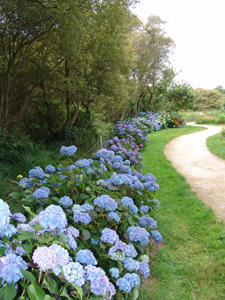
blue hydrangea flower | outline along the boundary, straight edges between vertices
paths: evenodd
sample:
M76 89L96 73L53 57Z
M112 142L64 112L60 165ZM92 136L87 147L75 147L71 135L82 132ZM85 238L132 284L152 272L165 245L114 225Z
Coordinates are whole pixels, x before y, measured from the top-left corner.
M87 213L81 212L74 212L74 222L76 223L80 222L84 224L85 225L87 225L92 221L92 217Z
M83 264L88 265L97 265L97 261L92 252L93 251L87 250L89 249L85 249L83 250L79 250L76 255L76 261Z
M157 183L149 181L148 181L144 183L144 188L145 188L149 191L155 191L159 189L159 185Z
M131 241L136 241L134 242L140 241L140 244L143 245L147 245L149 243L149 239L150 235L146 230L147 229L136 226L130 226L127 230L127 232Z
M30 188L32 187L34 183L33 182L33 181L25 177L26 178L22 178L19 183L19 185L18 183L19 187L21 187L25 189Z
M84 275L84 271L83 267L80 263L76 262L71 262L65 266L62 267L65 279L69 282L72 283L77 286L81 287L85 282Z
M123 262L124 266L124 268L131 272L131 271L135 271L133 270L137 271L139 268L139 262L134 260L130 257L126 257Z
M138 209L134 203L132 198L126 196L121 199L121 203L128 208L134 213L136 214L138 211Z
M15 254L19 256L23 256L27 253L26 252L21 246L17 246L15 250Z
M132 174L132 171L130 167L129 166L125 166L123 169L124 172L128 174Z
M139 272L146 278L148 278L150 275L150 270L149 266L147 262L140 262L139 265Z
M132 288L129 282L129 281L124 278L121 278L117 280L116 285L120 288L118 289L125 292L125 293L129 294Z
M129 160L125 160L124 163L125 166L130 166L130 161Z
M73 200L68 196L63 196L65 197L61 197L59 201L60 205L61 203L63 207L67 208L71 206L72 206L73 202Z
M91 243L94 245L98 245L99 244L99 240L92 238L91 239Z
M117 241L113 247L112 246L108 253L111 257L113 254L119 250L120 250L125 253L125 252L127 249L127 244L121 241Z
M52 174L53 173L56 171L55 167L51 165L47 165L45 168L45 172L48 173Z
M115 278L119 278L120 273L118 268L112 268L108 271L110 271L111 276Z
M10 212L8 204L6 203L1 199L0 200L0 234L3 235L4 235L4 232L7 227L9 223L11 213Z
M66 234L71 234L74 238L75 236L75 238L79 236L79 230L74 227L70 226L64 230L65 235Z
M113 173L113 174L110 179L110 182L115 185L120 185L124 183L124 180L122 175L121 174Z
M91 166L91 162L87 159L80 159L79 161L78 159L75 163L75 167L76 166L80 168L89 168Z
M96 158L99 159L101 158L106 159L110 161L114 158L115 155L113 151L111 150L103 149L98 150L95 154Z
M143 226L147 226L148 228L152 227L153 228L157 228L157 220L156 222L153 218L145 216L142 216L139 221L140 226L145 227Z
M137 252L134 246L132 245L127 245L125 252L126 256L132 257L133 258L137 256Z
M124 275L123 278L123 279L127 280L130 284L131 288L135 287L139 287L141 283L140 276L139 278L138 274L134 273L128 273Z
M45 173L41 167L40 166L36 166L36 167L28 171L30 172L28 173L30 178L33 178L44 179L45 175Z
M8 224L7 227L5 227L3 234L1 232L0 237L3 238L1 237L5 236L9 239L15 234L17 233L17 230L14 225L10 224Z
M161 207L160 206L160 201L159 203L158 199L151 199L151 201L155 202L157 204L157 208Z
M140 207L140 211L141 211L146 214L149 212L149 207L146 205L144 205Z
M26 222L26 218L23 214L19 212L20 213L15 213L11 216L11 220L12 219L17 222L21 223L25 223Z
M50 194L50 189L48 187L42 186L42 187L36 190L32 195L35 199L46 198L48 198Z
M66 235L65 233L66 240L66 244L73 250L75 250L77 247L77 243L73 236L72 235L72 234L67 233Z
M62 155L66 155L71 156L76 153L77 149L77 147L73 145L71 146L67 146L69 147L63 146L61 147L60 152Z
M45 210L40 212L36 219L45 230L49 231L53 231L57 229L58 229L61 234L67 225L67 219L65 214L61 207L56 205L49 205Z
M67 265L69 262L69 255L68 251L61 246L57 244L53 244L49 247L51 249L55 252L56 256L56 264L57 266L52 269L55 274L58 275L62 272L59 267L60 265L61 267Z
M42 271L46 271L50 269L54 269L57 265L57 260L55 252L51 249L45 246L43 247L38 247L33 253L33 254L32 258L34 263L38 265L38 266Z
M144 189L144 185L138 180L132 185L134 189L135 188L137 190L143 190Z
M34 228L30 226L32 225L28 224L18 224L17 227L18 232L20 233L24 231L34 232Z
M118 240L119 242L119 237L116 232L117 231L107 228L106 228L102 230L101 234L101 238L100 238L102 242L113 244L117 242Z
M108 195L102 195L98 197L94 200L94 204L105 209L107 211L115 211L117 208L117 204L115 200Z
M81 209L84 211L90 210L94 210L94 207L88 203L84 203L86 204L81 205Z
M120 218L118 214L114 212L110 212L108 215L110 218L114 220L118 223L120 222Z
M14 254L9 254L5 256L0 258L0 277L3 281L3 283L5 282L9 283L9 284L18 282L19 280L23 278L23 276L20 270L20 268L25 269L23 270L27 269L27 264L21 257Z
M156 179L153 174L149 173L147 173L147 174L143 176L143 181L147 182L148 181L155 182L156 180Z
M98 296L101 295L106 295L107 292L111 293L110 294L110 300L114 294L115 296L115 289L113 289L112 285L109 281L108 277L106 276L104 271L100 268L93 266L89 265L85 267L85 276L86 280L89 280L91 284L90 286L91 290L92 293Z
M162 239L162 236L158 230L154 230L152 231L151 232L151 236L155 241L156 243L160 243Z
M146 255L142 255L140 258L142 262L150 263L149 262L149 257Z
M120 251L117 251L111 255L111 259L116 261L120 261L123 262L125 258L125 253L124 253Z

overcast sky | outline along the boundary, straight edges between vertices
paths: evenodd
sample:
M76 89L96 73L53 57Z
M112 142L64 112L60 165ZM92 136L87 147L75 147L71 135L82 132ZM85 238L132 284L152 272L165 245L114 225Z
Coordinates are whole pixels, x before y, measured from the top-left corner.
M183 81L190 84L194 88L212 89L220 85L225 86L225 0L140 0L140 2L133 11L142 21L146 22L148 16L153 15L157 15L164 21L168 22L164 28L167 33L174 41L176 45L171 61L176 71L182 71L176 76L175 80L179 82Z

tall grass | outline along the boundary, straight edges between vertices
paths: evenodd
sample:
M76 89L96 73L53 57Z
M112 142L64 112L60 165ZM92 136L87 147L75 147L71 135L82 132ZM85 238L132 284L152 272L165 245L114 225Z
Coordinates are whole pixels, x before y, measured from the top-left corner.
M141 292L140 300L221 300L225 299L225 224L216 218L212 210L204 205L191 190L184 177L177 173L165 156L163 151L166 144L171 140L180 135L199 130L198 127L185 126L184 128L163 130L149 135L150 142L143 154L144 162L143 173L152 172L156 177L160 187L156 194L156 198L160 200L161 204L158 215L156 217L158 224L158 229L164 237L164 242L166 247L159 249L157 255L151 259L151 270L152 280L145 282L144 287Z

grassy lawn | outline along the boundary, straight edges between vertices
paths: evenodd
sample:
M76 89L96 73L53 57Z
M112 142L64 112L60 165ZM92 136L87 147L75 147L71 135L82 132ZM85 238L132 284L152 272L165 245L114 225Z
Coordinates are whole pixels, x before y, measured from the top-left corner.
M207 141L207 146L212 153L217 156L223 159L225 159L225 137L222 138L221 133L217 134L208 138Z
M180 135L199 130L198 127L185 126L184 128L163 130L149 135L150 142L142 154L144 159L143 173L149 172L154 174L161 189L156 192L156 197L160 200L161 204L159 212L155 217L158 223L158 229L164 237L164 247L158 249L158 254L151 259L151 272L152 278L144 282L141 292L140 300L220 300L225 299L225 226L224 222L217 220L212 210L204 205L191 190L184 177L178 174L164 155L164 146L171 140Z

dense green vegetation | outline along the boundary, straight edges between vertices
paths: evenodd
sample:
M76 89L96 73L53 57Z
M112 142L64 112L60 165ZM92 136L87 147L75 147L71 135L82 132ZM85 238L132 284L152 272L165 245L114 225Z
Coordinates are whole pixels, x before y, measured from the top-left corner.
M221 133L215 135L208 138L207 141L207 146L212 153L218 157L219 157L225 160L225 129L223 128Z
M218 220L210 208L206 207L196 196L191 190L184 177L178 174L166 158L163 152L164 146L171 140L180 135L199 130L200 128L185 126L185 128L163 130L151 135L149 144L143 153L145 163L143 169L144 172L150 172L155 175L160 186L157 196L161 203L160 212L157 216L158 227L164 238L165 247L158 249L158 254L151 259L152 265L151 273L153 277L151 281L147 281L141 295L141 299L152 300L160 300L164 299L177 300L183 299L187 300L200 299L220 300L224 299L224 267L225 257L224 253L225 241L225 227L224 222Z

